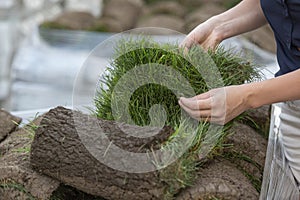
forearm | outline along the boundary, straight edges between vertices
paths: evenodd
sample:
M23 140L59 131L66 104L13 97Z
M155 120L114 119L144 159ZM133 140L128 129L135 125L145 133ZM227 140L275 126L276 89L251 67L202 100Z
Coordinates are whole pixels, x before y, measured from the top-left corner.
M242 86L245 90L247 104L252 108L256 108L264 105L292 100L296 100L300 99L300 69L295 71L281 76L276 78L260 82L247 84Z
M225 12L210 19L211 23L215 23L215 29L214 31L218 33L221 38L221 40L247 32L258 28L267 23L265 17L261 8L259 0L244 0L236 6L229 10Z

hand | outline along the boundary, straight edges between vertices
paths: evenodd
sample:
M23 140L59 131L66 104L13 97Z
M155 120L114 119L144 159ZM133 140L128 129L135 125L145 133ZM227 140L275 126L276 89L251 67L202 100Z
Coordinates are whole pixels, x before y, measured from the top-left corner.
M212 18L199 25L193 30L189 33L180 46L188 49L192 47L193 45L198 44L200 45L206 50L210 49L215 50L216 48L222 40L221 35L217 30L216 28L217 24L216 19Z
M210 121L210 122L223 125L230 121L237 116L243 112L251 107L248 102L247 95L248 97L247 86L245 85L239 85L237 86L229 86L221 88L214 89L202 94L196 96L191 98L187 98L181 97L179 101L180 106L193 118L200 121L204 120L205 121Z
M189 49L192 45L196 44L200 44L205 50L210 49L215 50L216 48L222 40L253 30L267 23L267 21L261 8L260 0L242 0L239 4L223 13L222 13L211 18L199 25L190 33L188 35L182 43L181 46Z

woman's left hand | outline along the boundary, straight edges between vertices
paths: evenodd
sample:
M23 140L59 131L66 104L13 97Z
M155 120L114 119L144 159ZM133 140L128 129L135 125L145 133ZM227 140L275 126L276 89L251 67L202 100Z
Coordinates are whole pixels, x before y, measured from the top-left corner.
M221 88L213 89L208 92L198 95L194 97L190 98L180 97L179 102L180 106L193 118L200 121L204 120L209 121L213 123L224 125L225 124L243 112L251 107L248 101L248 94L246 85L238 85L236 86L229 86Z

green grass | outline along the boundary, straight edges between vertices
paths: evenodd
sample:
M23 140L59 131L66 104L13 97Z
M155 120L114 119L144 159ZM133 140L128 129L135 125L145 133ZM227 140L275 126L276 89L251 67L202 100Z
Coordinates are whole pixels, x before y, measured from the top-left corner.
M0 180L0 188L5 189L3 190L8 189L14 189L23 193L26 194L27 198L25 199L30 200L35 200L35 198L26 190L24 186L15 182L11 180Z
M39 26L42 28L49 29L54 29L63 30L68 29L66 30L70 29L68 26L62 25L60 23L49 21L43 23Z
M263 137L264 137L267 141L269 137L270 123L270 116L268 117L264 123L259 123L259 124L251 118L251 115L250 117L246 111L241 119L241 123L245 124L251 127L252 128Z
M23 146L19 148L14 149L13 152L20 153L24 153L29 154L31 150L31 144L34 138L36 130L38 129L39 125L36 125L35 122L36 118L37 119L39 114L37 113L34 118L28 121L30 122L22 127L24 130L26 134L19 135L21 136L19 137L24 137L28 139L28 142ZM14 122L17 126L21 125L16 122Z
M189 146L183 155L168 167L162 166L157 161L156 165L160 171L160 180L166 183L166 198L171 198L181 189L191 185L196 177L195 173L200 166L208 159L214 156L223 145L223 139L228 133L231 123L227 124L223 129L216 129L216 133L208 133L210 124L206 122L200 122L194 129L189 124L194 121L188 117L182 118L187 115L182 113L178 101L178 96L184 96L188 97L205 92L213 88L228 85L237 85L252 81L260 77L258 72L254 69L251 63L222 48L217 49L215 52L211 51L205 52L198 46L193 47L186 53L175 44L159 44L148 38L138 38L140 39L122 40L115 46L115 54L111 62L111 67L107 71L100 81L99 87L95 101L96 108L95 115L100 118L108 120L115 120L131 124L135 124L140 126L155 125L161 125L161 119L165 117L165 125L173 127L175 131L171 137L161 146L162 150L171 151L175 155L179 153L184 147ZM203 158L199 159L199 155L203 154L202 144L211 138L212 136L217 142L212 145L210 153ZM156 110L159 111L164 107L165 112L157 112L155 116L151 114L153 106L158 105L162 106ZM152 80L157 80L157 74L161 75L161 82L154 81L146 84L141 84L143 79ZM146 64L148 71L142 70ZM165 70L165 66L169 68L173 70ZM193 138L189 139L192 134ZM220 76L216 76L219 72Z

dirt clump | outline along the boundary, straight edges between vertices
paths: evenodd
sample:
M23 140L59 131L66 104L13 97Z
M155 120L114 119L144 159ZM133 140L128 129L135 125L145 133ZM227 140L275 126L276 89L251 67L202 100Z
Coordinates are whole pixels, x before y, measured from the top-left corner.
M30 148L32 140L32 133L29 127L38 126L38 119L29 126L23 127L12 133L0 144L0 151L2 155L0 158L0 197L4 200L13 200L17 199L22 200L28 199L34 197L38 199L50 199L52 192L56 190L59 185L58 181L41 174L38 172L32 169L29 158Z
M4 139L18 127L18 124L20 124L22 120L21 119L21 118L11 115L10 113L2 109L0 109L0 142Z

